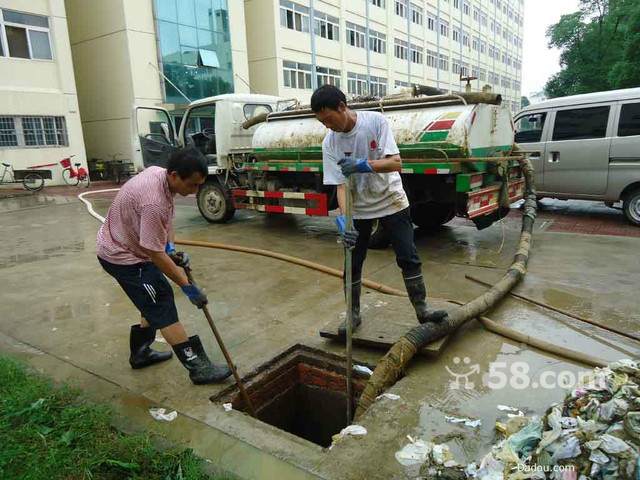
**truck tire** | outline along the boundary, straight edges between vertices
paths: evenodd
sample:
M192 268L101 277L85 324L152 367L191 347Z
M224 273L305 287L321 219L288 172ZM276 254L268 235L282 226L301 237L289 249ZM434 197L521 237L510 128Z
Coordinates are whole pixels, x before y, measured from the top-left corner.
M623 201L623 211L625 215L629 222L637 226L640 226L640 188L635 188L628 193L625 197Z
M411 216L413 223L422 228L434 228L445 224L453 219L456 213L455 204L426 203L411 207Z
M216 180L209 180L202 185L198 191L197 196L197 205L202 216L208 221L212 223L225 223L231 219L235 213L235 209L233 205L232 195L229 189L222 185Z
M382 249L387 248L390 242L390 238L388 233L383 226L382 223L375 219L372 223L372 230L371 235L369 241L369 248L374 249Z

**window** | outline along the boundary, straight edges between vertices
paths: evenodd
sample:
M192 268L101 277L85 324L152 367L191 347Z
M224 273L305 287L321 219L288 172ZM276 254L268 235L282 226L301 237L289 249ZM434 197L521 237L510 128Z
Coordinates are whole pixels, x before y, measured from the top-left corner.
M449 35L449 24L447 21L441 20L440 21L440 32L441 36L446 37L450 36Z
M481 12L481 25L486 28L488 23L487 22L487 14L483 12Z
M330 69L323 67L316 66L317 87L319 87L326 84L333 85L340 88L341 80L341 74L340 70Z
M387 92L387 79L385 78L370 76L370 88L367 87L367 75L348 72L348 84L347 86L349 94L360 95L372 95L380 97L386 96Z
M352 46L360 48L365 48L366 33L366 29L364 27L354 24L350 22L346 22L346 33L347 43Z
M407 42L397 39L395 39L394 52L395 57L401 59L405 60L407 59L408 51L408 47Z
M502 63L506 64L507 62L507 55L504 51L502 54Z
M468 48L470 48L471 47L470 42L470 37L468 33L464 31L462 33L462 44Z
M514 79L513 85L513 89L517 91L520 91L521 89L521 83L519 81L515 80Z
M431 51L432 50L427 50L427 54L426 61L427 66L433 68L437 68L437 52Z
M473 18L475 22L480 22L480 10L478 10L475 6L473 9Z
M385 54L386 52L386 35L371 29L370 30L370 47L371 51L378 53Z
M460 9L460 0L454 0L453 2L454 8L459 9Z
M566 110L557 111L552 141L557 141L596 138L605 138L610 109L609 105L608 106L596 107Z
M400 81L396 79L394 83L396 88L399 87L410 87L411 85L407 82Z
M331 40L339 41L339 19L329 15L316 11L314 12L315 18L314 29L315 35Z
M371 4L381 8L385 8L385 0L370 0L370 2Z
M266 113L270 113L274 110L270 105L266 104L245 104L243 107L243 113L246 120L253 118L255 116L260 115ZM179 129L179 125L176 124L176 128Z
M493 32L495 32L495 22L493 18L491 18L490 23L490 30Z
M508 41L508 32L507 27L505 27L502 32L503 36L503 39L507 41Z
M49 22L47 17L23 13L7 10L2 10L2 19L0 19L0 56L7 56L15 58L46 60L52 60L52 53L50 39ZM2 39L3 37L6 41L6 46Z
M478 67L476 66L472 66L471 71L471 77L479 78L478 77Z
M462 62L460 68L460 73L461 77L468 77L469 73L469 64L464 62Z
M395 13L400 16L404 18L406 18L407 14L407 0L395 0Z
M440 54L439 66L440 70L448 71L449 69L449 59L448 55Z
M287 61L283 61L284 85L286 87L302 89L312 89L311 65L300 63Z
M452 73L456 74L460 74L461 64L460 65L460 60L456 59L453 59L452 62Z
M411 16L411 21L416 24L421 25L423 24L423 12L421 7L412 3L410 4Z
M281 26L301 32L309 32L309 8L295 3L288 0L280 0L280 12Z
M485 82L487 79L487 73L486 69L484 69L480 68L479 71L478 76L479 80Z
M495 25L495 31L498 36L502 35L501 34L501 24L498 22L496 22Z
M422 64L423 62L423 57L424 53L422 48L413 44L410 44L410 48L411 60L412 63Z
M0 116L0 147L48 147L67 146L69 145L66 121L64 117L44 116L46 117L30 116L13 117L11 116Z
M510 68L513 64L513 61L511 55L507 55L507 64Z
M486 52L487 45L485 41L480 41L480 46L479 44L480 52L481 54L485 54Z
M452 33L452 37L453 41L460 42L461 40L461 33L459 28L455 26L452 29L453 35Z
M496 48L495 47L494 55L494 59L496 60L500 60L500 49Z
M622 105L619 123L618 132L619 137L633 136L640 135L640 103L633 103L631 104L626 104ZM1 130L0 131L0 142L2 137Z
M437 23L437 17L434 15L428 12L427 15L427 29L431 31L435 31L436 21Z
M494 54L495 50L493 46L490 45L488 50L488 54L489 58L494 58Z
M463 11L465 15L470 16L471 12L471 6L469 2L470 1L464 0L463 5Z

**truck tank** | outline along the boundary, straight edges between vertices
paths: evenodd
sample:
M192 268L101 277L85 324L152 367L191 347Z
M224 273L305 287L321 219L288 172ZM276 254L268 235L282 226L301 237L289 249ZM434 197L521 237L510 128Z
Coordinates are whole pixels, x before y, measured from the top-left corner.
M505 106L481 103L477 104L466 104L461 102L454 105L408 103L391 107L365 108L370 111L381 111L389 122L403 159L464 159L506 156L513 146L514 126L509 109ZM258 161L296 160L301 161L321 158L322 142L328 131L313 115L306 112L299 115L292 115L269 118L256 129L252 142L254 154Z

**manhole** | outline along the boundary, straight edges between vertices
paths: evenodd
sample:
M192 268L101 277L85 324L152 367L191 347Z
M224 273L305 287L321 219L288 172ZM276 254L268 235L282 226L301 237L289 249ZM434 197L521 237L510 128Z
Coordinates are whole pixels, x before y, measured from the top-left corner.
M295 345L242 378L258 420L324 447L331 446L332 436L348 425L346 415L346 362L344 357L301 345ZM246 411L246 407L237 387L234 385L211 397L211 401L218 403L232 403L234 410ZM357 403L368 378L364 373L353 371L353 413L357 407ZM354 360L353 365L372 366Z

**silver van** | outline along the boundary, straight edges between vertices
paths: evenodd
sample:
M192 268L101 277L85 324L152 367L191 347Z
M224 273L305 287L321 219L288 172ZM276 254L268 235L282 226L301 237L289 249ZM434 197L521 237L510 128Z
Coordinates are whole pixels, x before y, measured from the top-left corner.
M558 98L528 106L515 116L516 131L515 140L524 150L531 152L531 159L536 173L535 178L538 198L578 199L603 201L611 207L615 202L622 201L624 214L631 223L640 226L640 88L635 88Z

